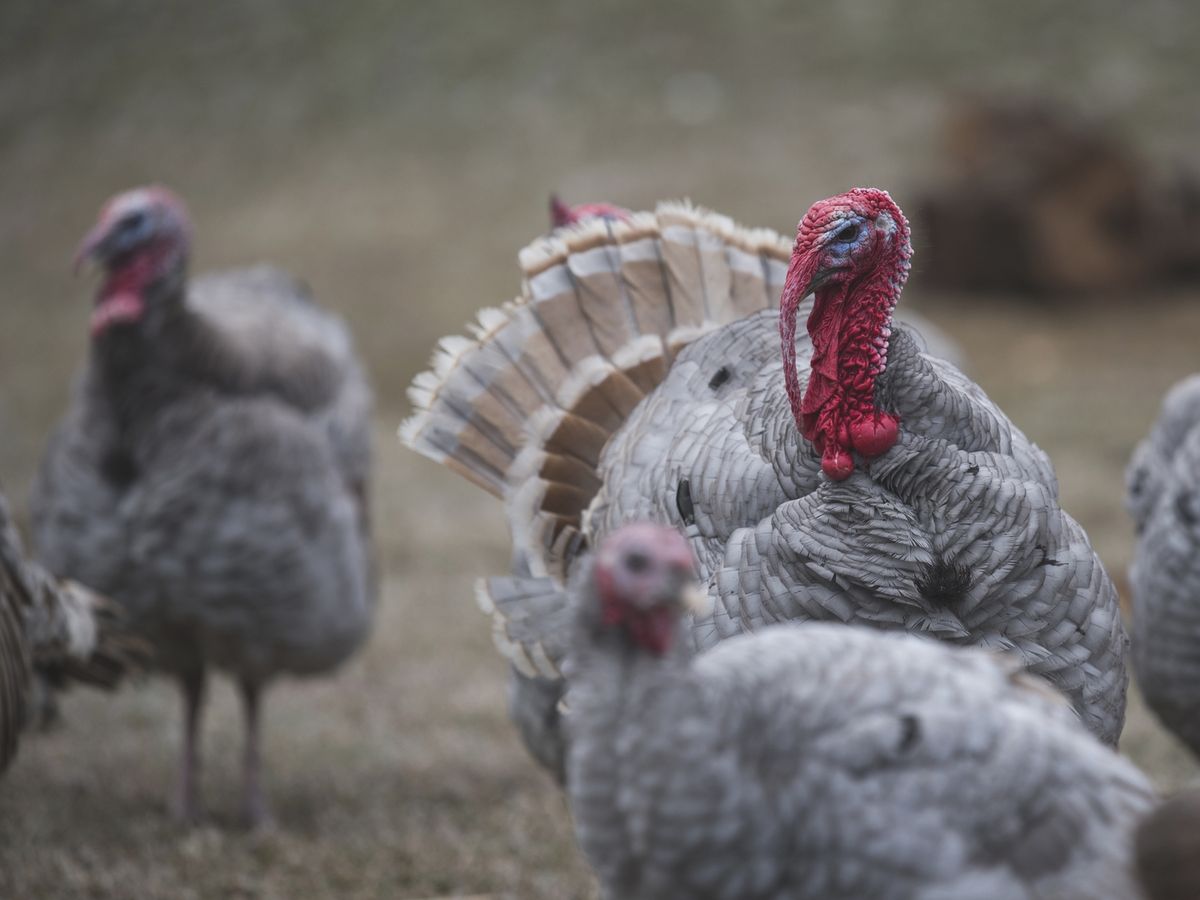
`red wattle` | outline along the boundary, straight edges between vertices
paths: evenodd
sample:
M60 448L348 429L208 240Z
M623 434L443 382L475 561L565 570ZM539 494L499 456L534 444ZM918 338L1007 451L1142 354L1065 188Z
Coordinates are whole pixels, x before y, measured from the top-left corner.
M823 456L821 464L823 472L833 481L842 481L849 477L854 471L854 463L850 454L840 447L829 446Z
M852 423L849 429L849 440L852 447L864 456L870 458L879 456L891 449L898 439L898 418L887 412L877 412Z
M663 606L639 612L630 617L629 626L632 637L641 646L655 656L664 656L670 648L676 627L677 613L668 607Z
M104 296L93 310L90 319L90 331L93 338L98 336L115 324L135 322L141 318L145 311L145 303L138 294L126 291L121 291Z

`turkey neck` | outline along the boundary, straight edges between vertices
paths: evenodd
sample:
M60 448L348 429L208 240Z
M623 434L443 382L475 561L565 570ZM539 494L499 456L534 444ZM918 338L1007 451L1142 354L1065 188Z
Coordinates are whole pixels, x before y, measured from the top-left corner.
M208 387L202 373L212 365L209 361L219 356L219 339L210 326L185 304L186 278L183 269L176 269L144 288L140 295L146 310L138 321L115 325L94 337L92 345L92 367L100 391L110 406L122 441L131 442L167 408Z
M690 633L683 620L676 622L674 637L665 655L656 656L637 646L621 628L602 624L594 589L588 587L584 601L577 610L566 674L571 696L569 706L573 709L578 704L584 711L576 721L589 730L595 741L608 742L615 739L614 729L629 709L636 709L644 705L649 694L656 694L668 685L675 685L684 680L693 654Z
M795 333L801 270L794 261L783 296L780 327L787 392L799 430L822 454L822 469L832 480L842 480L854 472L851 450L869 458L883 454L895 443L899 418L878 406L876 385L886 368L893 313L908 273L910 253L906 235L899 234L896 248L888 248L867 274L858 278L819 287L806 325L814 347L807 388L801 393L795 359Z

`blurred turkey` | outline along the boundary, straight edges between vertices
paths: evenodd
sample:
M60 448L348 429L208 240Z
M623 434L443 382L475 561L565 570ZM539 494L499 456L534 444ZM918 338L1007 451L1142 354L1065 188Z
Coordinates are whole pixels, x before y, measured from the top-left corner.
M1200 787L1193 786L1168 799L1139 825L1136 840L1136 858L1138 875L1144 890L1145 900L1196 900L1200 895Z
M694 578L689 545L671 528L638 522L612 531L573 576L573 629L567 652L569 731L568 791L580 844L610 896L629 900L795 898L987 898L1137 898L1130 864L1134 827L1154 801L1150 784L1131 764L1097 743L1080 725L1062 697L1011 661L979 650L947 647L918 637L824 624L775 626L694 657L683 609Z
M557 194L551 194L549 208L552 229L564 228L590 220L597 219L613 221L627 221L632 213L628 209L604 202L577 204L573 205L567 204Z
M127 632L119 607L77 583L53 578L27 557L4 495L0 492L0 774L7 768L15 754L20 733L32 715L35 674L56 688L77 682L111 690L132 669L144 660L144 646Z
M922 272L927 282L953 288L1055 293L1102 293L1200 273L1200 181L1193 172L1161 170L1133 149L1111 127L1043 98L977 96L961 98L947 115L937 173L938 183L924 190L918 202L923 241Z
M252 825L266 821L269 812L260 783L259 698L268 681L280 674L310 675L331 671L361 645L370 628L374 589L368 534L369 415L372 400L348 333L341 320L317 306L305 288L280 271L262 267L210 275L189 284L186 276L191 230L183 203L163 188L136 189L111 199L79 249L79 259L94 258L105 271L91 316L91 352L68 411L46 450L32 502L37 546L50 569L122 598L137 629L155 646L157 665L180 680L184 701L183 751L174 810L186 822L198 818L199 726L208 670L227 671L238 682L245 714L243 813Z
M1200 421L1200 375L1192 375L1173 385L1164 398L1159 415L1149 434L1135 449L1126 473L1126 507L1133 519L1139 534L1145 530L1163 492L1173 481L1173 462L1188 435Z
M743 229L721 216L673 203L619 222L586 223L534 243L520 254L526 277L521 297L503 308L482 311L472 338L449 338L410 392L418 412L401 428L406 443L503 498L514 542L514 575L483 582L479 601L494 613L495 636L506 655L529 676L557 679L566 623L564 586L578 554L627 520L671 523L689 536L714 612L693 622L693 640L700 648L776 621L819 619L924 633L951 642L1011 650L1067 694L1091 731L1115 744L1124 716L1126 645L1114 589L1079 525L1061 510L1051 462L953 365L922 352L919 335L891 321L910 255L907 222L885 192L856 190L814 205L800 226L794 250L773 231ZM543 705L544 716L534 755L561 758L556 713ZM811 337L794 335L797 317L806 317Z
M1160 720L1200 758L1200 376L1192 376L1175 385L1165 397L1160 415L1147 438L1135 450L1127 477L1127 505L1135 519L1139 534L1130 573L1132 597L1133 660L1139 688Z

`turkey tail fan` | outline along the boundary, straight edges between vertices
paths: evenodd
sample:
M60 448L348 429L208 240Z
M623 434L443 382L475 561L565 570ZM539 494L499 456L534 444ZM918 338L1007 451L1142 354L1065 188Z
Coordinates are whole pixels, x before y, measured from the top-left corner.
M0 666L0 678L5 682L0 691L16 678L18 661L28 671L29 665L57 687L70 680L108 688L115 687L127 670L143 667L148 658L146 644L125 630L123 611L112 601L71 580L54 578L35 562L26 558L22 540L13 522L6 499L0 494ZM16 640L21 652L14 655L7 643Z
M14 602L14 597L5 590L4 573L0 570L0 774L4 771L16 754L18 739L26 721L30 674L30 663L21 613Z
M119 604L71 580L54 581L46 576L39 585L39 604L31 619L32 659L34 668L55 686L78 683L106 689L114 689L126 675L141 670L149 662L149 647L127 630L124 611Z
M476 585L476 597L481 610L492 617L494 642L501 653L526 677L561 678L560 668L569 631L569 609L567 595L561 583L550 577L503 576L480 579Z
M676 352L707 331L777 304L790 256L790 243L772 230L743 228L726 217L680 202L670 202L620 221L595 217L535 240L518 255L524 278L520 297L504 306L481 311L469 337L448 337L441 340L430 370L417 376L408 391L415 413L400 428L401 439L413 449L455 471L506 502L515 548L530 558L532 575L565 580L565 565L582 545L581 518L600 485L595 471L603 447L643 397L661 383Z

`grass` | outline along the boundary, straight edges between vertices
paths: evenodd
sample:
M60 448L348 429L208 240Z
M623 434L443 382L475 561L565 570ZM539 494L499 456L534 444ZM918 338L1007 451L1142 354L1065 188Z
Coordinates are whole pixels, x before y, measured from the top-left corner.
M371 645L332 680L279 684L267 698L267 780L281 828L263 837L244 834L235 822L240 729L232 689L218 682L208 714L204 782L212 823L189 834L169 826L163 806L179 746L178 703L171 685L152 678L112 697L79 691L67 696L61 729L30 737L0 787L0 898L587 897L595 894L559 793L526 757L505 718L505 672L470 596L472 577L506 566L506 534L499 508L480 492L400 448L391 434L405 411L404 388L439 335L457 330L475 309L516 292L514 251L544 226L544 196L556 188L569 199L609 199L635 206L682 194L752 223L788 229L809 201L856 182L889 185L902 202L936 170L936 125L947 94L980 87L1054 92L1108 118L1153 158L1190 152L1200 137L1194 106L1200 14L1185 7L1019 3L983 10L954 5L845 2L797 13L786 3L537 5L272 2L37 4L14 0L0 12L0 480L19 503L86 343L85 285L71 281L66 261L102 199L114 190L153 178L176 186L194 209L199 269L270 259L304 276L354 327L379 393L376 514L386 580ZM1065 505L1083 524L1119 583L1133 546L1121 503L1123 465L1170 382L1194 369L1200 310L1190 290L1068 301L930 294L921 287L919 221L917 269L906 297L963 342L973 376L1056 461ZM1123 749L1168 789L1196 776L1196 765L1145 713L1133 692Z

